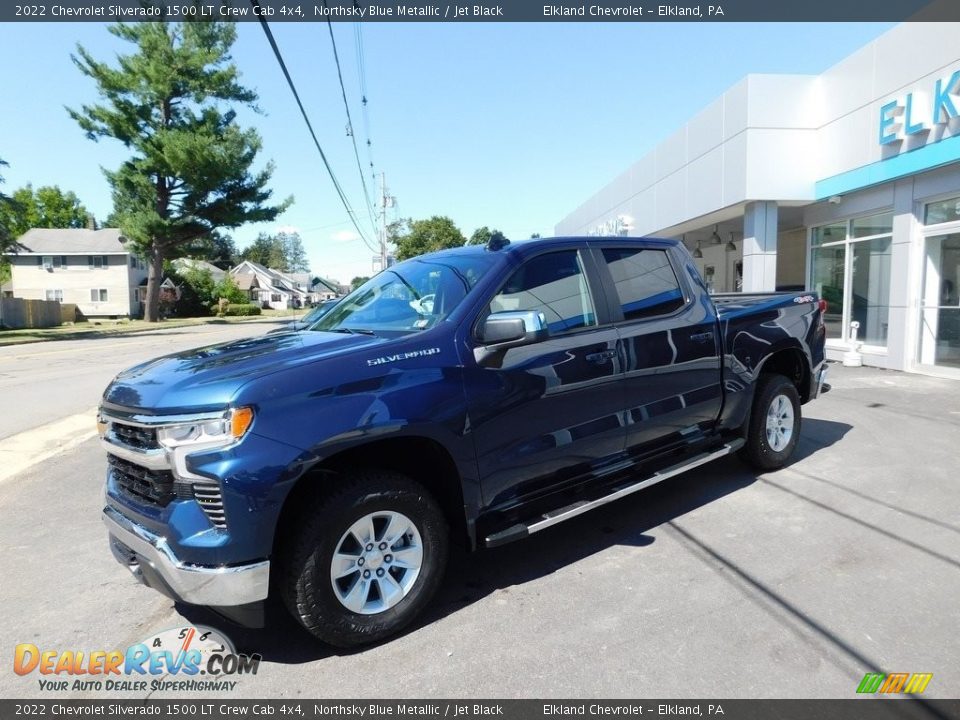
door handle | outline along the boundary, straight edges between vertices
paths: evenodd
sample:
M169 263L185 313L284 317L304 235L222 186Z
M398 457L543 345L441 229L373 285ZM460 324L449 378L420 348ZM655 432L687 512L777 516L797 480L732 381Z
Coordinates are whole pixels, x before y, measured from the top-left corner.
M585 359L590 362L598 364L604 363L616 357L616 351L612 349L586 354Z
M712 340L714 336L712 331L707 331L705 332L692 334L690 337L690 340L696 342L704 343Z

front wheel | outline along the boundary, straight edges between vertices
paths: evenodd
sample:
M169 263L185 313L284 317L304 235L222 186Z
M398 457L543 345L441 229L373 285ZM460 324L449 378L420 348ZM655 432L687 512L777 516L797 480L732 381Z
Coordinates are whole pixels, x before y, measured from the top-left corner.
M774 470L783 467L792 455L799 439L801 416L800 399L796 388L788 378L778 374L770 374L759 377L755 398L745 438L746 443L740 452L741 457L756 468L762 470Z
M294 534L281 556L281 591L290 613L312 634L331 645L347 648L370 643L392 636L411 622L428 603L440 584L448 553L448 529L442 510L422 486L399 474L371 469L344 473L344 481L303 509L296 527L287 529Z

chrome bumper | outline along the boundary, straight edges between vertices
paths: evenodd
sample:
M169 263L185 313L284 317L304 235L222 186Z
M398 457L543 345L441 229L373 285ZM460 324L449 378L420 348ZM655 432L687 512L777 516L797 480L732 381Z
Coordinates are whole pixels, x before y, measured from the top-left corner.
M226 567L195 566L184 563L177 558L164 538L135 523L111 507L104 507L102 518L109 532L111 549L116 559L130 570L137 580L177 600L190 604L213 606L236 606L267 599L270 567L269 561Z

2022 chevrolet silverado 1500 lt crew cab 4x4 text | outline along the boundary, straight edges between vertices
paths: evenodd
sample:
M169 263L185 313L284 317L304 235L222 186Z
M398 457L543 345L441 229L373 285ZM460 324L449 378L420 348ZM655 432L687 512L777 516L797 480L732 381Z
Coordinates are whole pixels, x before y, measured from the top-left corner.
M786 293L710 297L685 247L673 241L624 238L558 238L484 247L464 247L410 259L374 276L306 331L265 336L158 358L119 374L104 393L99 420L109 465L103 514L114 555L142 582L184 603L206 605L251 624L262 620L263 601L275 591L306 629L332 645L353 646L393 635L423 610L440 583L451 540L461 540L473 549L495 546L530 534L736 450L760 470L778 469L790 458L799 437L801 405L821 393L825 373L823 312L814 294Z

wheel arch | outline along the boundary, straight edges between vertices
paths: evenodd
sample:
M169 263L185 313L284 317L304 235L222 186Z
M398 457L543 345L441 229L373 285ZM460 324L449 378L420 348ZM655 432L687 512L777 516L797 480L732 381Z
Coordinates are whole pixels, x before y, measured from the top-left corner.
M767 374L780 374L786 377L795 385L802 404L810 400L811 375L810 360L798 345L783 345L772 351L762 360L757 369L755 381L759 381L760 377Z
M337 481L338 476L351 468L363 467L394 471L415 480L425 487L439 504L450 526L452 539L460 539L466 542L468 547L473 547L473 524L467 521L461 475L454 458L445 446L435 439L424 435L411 434L386 437L353 445L333 451L301 475L287 494L277 520L274 541L275 554L284 538L283 529L296 521L296 514L306 506L305 500Z

